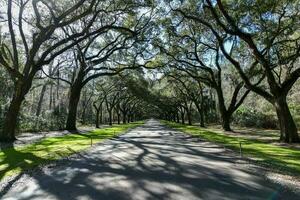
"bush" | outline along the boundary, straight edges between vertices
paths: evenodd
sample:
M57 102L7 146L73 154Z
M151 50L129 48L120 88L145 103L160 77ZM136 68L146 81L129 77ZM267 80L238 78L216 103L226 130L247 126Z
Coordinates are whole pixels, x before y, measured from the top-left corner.
M233 122L241 126L250 127L266 128L270 128L273 129L278 128L276 116L275 116L271 114L266 114L256 110L247 108L248 107L240 107L235 113L233 117Z
M298 129L300 129L300 105L296 103L293 103L289 105L290 110L292 114L296 124L297 124Z
M63 130L65 125L66 117L66 111L62 106L61 108L57 107L52 111L45 112L43 115L38 116L27 114L21 113L19 120L18 127L18 132L37 132L42 131L59 130Z

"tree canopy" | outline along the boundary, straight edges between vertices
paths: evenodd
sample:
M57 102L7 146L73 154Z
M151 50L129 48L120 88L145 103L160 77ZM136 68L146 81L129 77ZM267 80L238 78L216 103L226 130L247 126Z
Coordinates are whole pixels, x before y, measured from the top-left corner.
M280 140L288 143L299 142L300 108L299 80L300 74L300 0L241 1L221 0L131 0L127 1L113 0L48 0L0 0L0 84L4 87L0 87L0 141L14 141L17 133L27 131L35 131L59 129L76 130L77 126L94 124L98 128L103 124L126 123L136 120L152 117L189 124L197 123L202 127L212 124L220 124L224 130L231 131L233 125L280 129Z

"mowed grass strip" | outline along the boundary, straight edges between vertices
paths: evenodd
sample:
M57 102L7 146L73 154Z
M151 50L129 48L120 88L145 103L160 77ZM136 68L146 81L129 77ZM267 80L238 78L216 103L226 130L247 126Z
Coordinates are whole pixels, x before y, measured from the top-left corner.
M240 149L239 144L241 141L243 154L244 156L252 158L259 163L272 168L278 170L282 172L292 173L293 175L300 176L300 150L295 148L285 147L277 146L279 145L265 143L261 141L248 139L236 136L226 135L226 133L219 133L211 131L208 129L202 128L195 126L184 125L176 123L171 122L163 121L163 123L170 127L183 132L199 137L204 140L220 144L226 147L234 150L238 152Z
M116 125L107 128L101 129L97 129L93 131L82 134L76 134L76 133L58 137L50 137L42 140L36 143L20 147L13 148L13 147L4 149L0 151L0 180L9 176L16 175L26 170L28 170L40 165L68 156L91 147L91 137L94 144L106 139L114 137L122 133L130 128L133 128L143 124L143 122L135 122L135 123Z

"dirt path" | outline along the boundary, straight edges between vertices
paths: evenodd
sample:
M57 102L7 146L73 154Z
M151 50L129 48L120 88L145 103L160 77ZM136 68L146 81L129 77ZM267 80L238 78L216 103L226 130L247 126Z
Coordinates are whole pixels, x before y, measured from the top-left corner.
M158 121L150 120L143 126L134 129L118 138L106 141L95 146L89 150L72 158L67 164L45 169L31 176L25 175L21 176L15 184L6 188L5 194L1 199L73 199L142 200L159 199L163 200L170 199L174 200L215 199L249 199L253 200L264 199L300 199L300 196L284 189L280 186L265 179L258 171L243 167L241 162L237 162L238 158L216 145L196 139L163 127Z

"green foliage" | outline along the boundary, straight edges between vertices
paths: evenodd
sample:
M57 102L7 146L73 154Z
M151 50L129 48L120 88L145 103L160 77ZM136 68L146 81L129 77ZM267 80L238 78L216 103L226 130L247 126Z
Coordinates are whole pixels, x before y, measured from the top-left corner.
M13 84L11 80L10 81L8 75L4 70L4 69L0 67L0 104L0 132L2 129L2 127L5 115L5 110L6 112L8 105L9 107L8 101L9 103L9 98L12 94L12 88Z
M242 106L236 111L233 117L233 122L241 126L248 127L268 128L273 128L271 129L278 128L278 126L276 116L264 113L248 107Z
M62 107L56 106L53 111L49 111L40 116L32 115L31 113L27 114L22 112L20 116L18 128L20 133L21 132L37 132L42 131L59 130L63 130L65 125L66 118L67 112L66 108L63 106L60 106Z
M188 126L170 122L162 121L167 125L178 130L201 138L205 140L221 144L228 148L232 149L238 152L239 150L239 143L242 142L243 155L252 158L261 164L268 166L280 171L285 172L292 173L298 175L300 174L300 159L299 161L300 154L300 150L298 149L278 146L272 144L268 144L261 141L248 139L241 137L235 136L231 136L221 133L214 132L207 129L202 129L198 127L194 126Z
M131 124L121 125L114 125L113 127L102 129L97 129L93 131L83 134L71 134L59 137L53 137L47 138L36 143L22 147L12 148L14 147L7 148L1 151L0 152L0 181L4 178L9 176L16 175L26 170L31 169L35 167L73 154L86 149L91 146L91 138L93 139L93 143L99 142L105 139L111 138L129 129L143 124L143 122L136 122Z
M289 106L289 107L294 118L296 125L297 123L298 128L300 128L300 105L296 103L291 103Z

